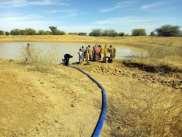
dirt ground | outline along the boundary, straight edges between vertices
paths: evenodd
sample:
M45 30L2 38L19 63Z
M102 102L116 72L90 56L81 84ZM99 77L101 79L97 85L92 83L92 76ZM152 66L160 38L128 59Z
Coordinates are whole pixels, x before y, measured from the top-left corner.
M5 137L90 137L95 125L100 112L101 98L99 90L90 80L75 70L62 66L48 66L42 68L32 65L23 65L13 61L6 61L0 60L0 136ZM119 61L112 64L94 63L87 65L79 66L87 71L103 84L108 93L108 110L107 119L103 130L102 137L181 137L182 129L182 84L181 82L182 74L173 72L164 74L159 73L147 72L138 68L127 67ZM175 85L165 81L172 81Z
M83 75L76 71L72 69L57 66L52 68L46 72L42 72L38 71L34 66L24 65L18 64L13 62L3 61L1 59L0 64L0 137L79 137L90 136L96 124L100 111L100 96L99 89Z
M182 129L182 73L178 73L172 72L173 73L148 72L140 68L135 68L129 67L119 62L111 64L102 64L104 63L82 66L82 68L88 71L97 79L104 85L108 93L109 103L108 110L109 108L107 119L102 136L103 137L181 137Z

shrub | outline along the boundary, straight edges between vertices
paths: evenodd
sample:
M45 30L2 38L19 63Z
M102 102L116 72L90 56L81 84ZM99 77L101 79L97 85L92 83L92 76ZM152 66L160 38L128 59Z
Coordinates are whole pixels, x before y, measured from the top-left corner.
M159 37L160 36L169 36L167 37L175 36L179 36L180 34L180 27L179 26L165 25L157 29L156 30L156 31Z
M145 29L133 29L132 32L132 36L146 36L146 32Z
M51 29L51 34L54 35L64 35L67 34L63 31L58 30L57 27L53 26L49 26L50 31Z
M0 35L4 35L4 31L0 30Z
M88 35L93 36L102 36L103 34L102 30L100 29L96 29L92 30L92 32Z

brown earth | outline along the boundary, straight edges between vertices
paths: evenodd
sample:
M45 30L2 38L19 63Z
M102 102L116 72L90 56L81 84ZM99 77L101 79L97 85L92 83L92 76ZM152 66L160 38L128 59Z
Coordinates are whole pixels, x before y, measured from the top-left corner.
M82 66L82 68L88 71L97 79L104 85L107 90L108 94L109 102L109 109L108 113L107 120L102 136L105 137L181 137L182 129L182 81L182 73L164 73L148 72L135 67L134 68L130 67L129 68L121 62L117 62L112 64L108 64L98 63L86 66ZM173 80L173 84L169 83Z
M0 60L0 136L5 137L56 137L60 136L67 137L89 137L94 129L100 110L100 106L101 98L99 90L91 81L80 73L73 69L62 66L55 66L57 65L49 66L25 65L12 61L10 62ZM181 137L182 125L182 99L181 80L182 76L181 72L162 73L145 71L137 67L129 67L121 62L114 62L113 64L93 63L89 65L78 66L87 71L103 84L108 93L108 110L107 119L103 130L102 137ZM171 84L164 81L174 81L175 84Z
M96 85L89 81L89 79L75 70L63 67L52 67L46 71L42 72L36 70L39 70L35 67L37 66L23 65L12 62L4 61L0 60L0 136L3 137L61 137L59 136L71 137L90 136L94 128L100 113L100 94L99 90Z

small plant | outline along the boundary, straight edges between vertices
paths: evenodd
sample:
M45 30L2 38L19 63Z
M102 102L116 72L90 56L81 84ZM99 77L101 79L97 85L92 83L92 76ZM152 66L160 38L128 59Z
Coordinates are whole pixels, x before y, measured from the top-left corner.
M33 67L33 68L29 69L31 70L43 72L47 72L52 69L50 68L55 65L56 63L57 65L58 60L58 56L56 51L50 52L42 51L39 49L35 47L31 46L27 44L27 47L23 49L22 53L20 59L21 57L21 61L23 64L27 64Z

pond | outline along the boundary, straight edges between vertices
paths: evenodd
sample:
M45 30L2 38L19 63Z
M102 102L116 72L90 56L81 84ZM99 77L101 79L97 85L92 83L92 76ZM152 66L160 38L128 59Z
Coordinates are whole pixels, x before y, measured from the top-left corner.
M38 53L43 54L49 56L54 55L60 61L63 57L65 53L68 53L73 55L74 56L71 62L75 62L78 61L78 57L77 53L79 49L82 45L86 46L86 45L79 43L58 43L38 42L34 42L29 44L32 46L30 47L38 51L41 51ZM28 43L22 42L11 42L9 43L0 43L0 58L3 59L19 59L22 55L23 50L26 48L26 44ZM116 54L116 59L128 59L135 56L139 56L140 55L140 51L138 51L132 48L124 46L114 45L113 45L116 49L117 53ZM93 46L93 44L91 44L89 45Z

